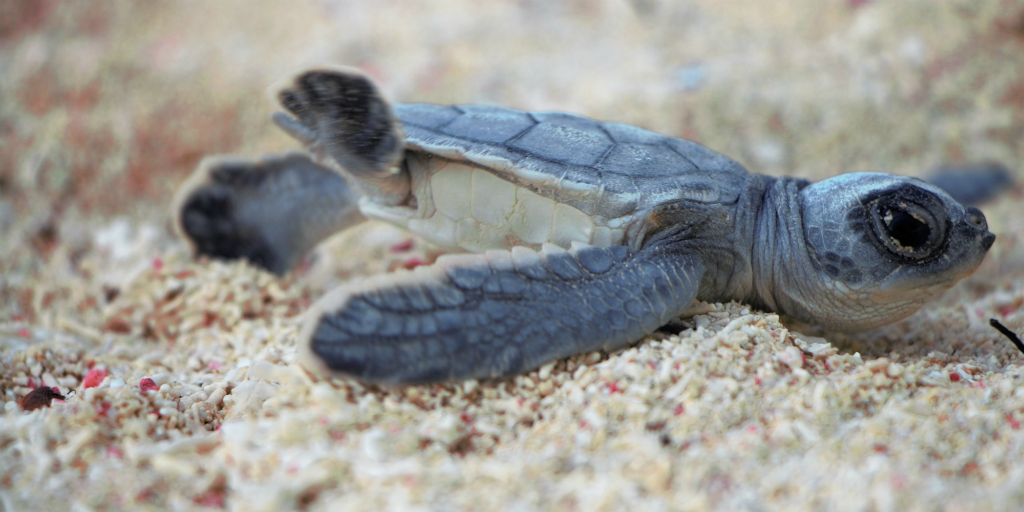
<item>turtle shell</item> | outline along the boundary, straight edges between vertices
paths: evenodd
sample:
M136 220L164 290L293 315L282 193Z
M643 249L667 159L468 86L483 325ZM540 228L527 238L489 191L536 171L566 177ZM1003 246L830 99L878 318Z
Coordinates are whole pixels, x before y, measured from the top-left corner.
M443 106L427 104L398 104L393 108L403 124L408 149L425 152L452 160L469 162L492 171L498 177L529 188L546 197L573 206L588 215L615 218L641 211L658 204L681 199L705 203L735 203L748 174L743 167L726 157L690 141L665 136L633 126L610 122L601 122L577 115L553 112L527 112L491 106Z

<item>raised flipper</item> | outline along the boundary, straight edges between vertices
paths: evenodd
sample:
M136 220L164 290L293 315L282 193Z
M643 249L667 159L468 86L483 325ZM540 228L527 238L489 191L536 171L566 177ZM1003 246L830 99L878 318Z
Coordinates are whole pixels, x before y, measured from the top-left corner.
M371 79L359 70L347 68L306 70L271 87L271 94L294 118L278 112L273 117L274 123L305 144L312 153L319 155L326 153L348 173L369 185L364 192L387 204L398 204L407 198L410 186L408 173L400 168L404 150L404 136L390 106Z
M1013 176L1009 169L998 163L982 163L976 164L943 165L933 170L927 178L929 182L943 189L952 197L960 203L966 206L975 206L986 202L994 198L1001 192L1014 186Z
M637 252L624 247L600 248L580 244L569 251L548 245L539 253L523 247L480 254L443 256L432 266L346 284L314 304L299 340L304 363L315 369L368 382L403 384L511 376L569 355L601 349L612 350L641 339L682 312L694 299L704 269L695 257L673 253L669 248L649 247Z
M224 157L205 158L176 194L173 209L178 230L193 244L196 254L219 259L245 259L276 274L283 274L290 270L306 252L326 237L363 219L357 208L358 194L341 175L314 162L307 155L294 153L253 161Z

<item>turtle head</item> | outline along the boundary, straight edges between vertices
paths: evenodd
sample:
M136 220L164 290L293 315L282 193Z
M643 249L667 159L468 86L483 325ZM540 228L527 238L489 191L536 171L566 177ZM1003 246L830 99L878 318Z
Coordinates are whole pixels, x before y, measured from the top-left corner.
M976 270L994 241L995 235L989 232L985 217L979 209L962 206L942 190L922 180L881 173L861 173L841 175L803 188L799 193L803 237L811 283L806 283L798 309L805 309L796 318L838 330L860 330L887 324L910 315L926 302Z

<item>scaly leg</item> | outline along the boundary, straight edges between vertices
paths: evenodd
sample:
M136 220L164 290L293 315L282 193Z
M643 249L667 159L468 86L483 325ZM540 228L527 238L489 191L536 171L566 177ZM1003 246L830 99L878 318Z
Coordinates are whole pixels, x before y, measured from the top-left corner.
M305 253L326 237L363 220L357 206L359 195L341 175L315 163L306 154L293 153L252 161L223 157L210 157L203 160L193 174L178 191L174 204L175 220L178 228L193 244L196 254L221 259L247 259L252 263L280 275L294 267Z

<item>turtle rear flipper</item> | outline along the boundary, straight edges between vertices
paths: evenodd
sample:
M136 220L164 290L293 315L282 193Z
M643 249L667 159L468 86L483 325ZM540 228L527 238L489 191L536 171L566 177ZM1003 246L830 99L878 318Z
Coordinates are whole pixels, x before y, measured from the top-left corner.
M344 177L310 160L307 155L295 153L253 161L224 157L205 158L178 192L173 207L177 227L192 243L196 254L219 259L246 259L256 265L280 275L290 270L309 249L328 236L363 219L357 208L358 194L346 181Z
M975 164L947 164L934 169L927 177L927 181L937 186L945 191L958 202L966 206L976 206L993 199L1005 190L1012 188L1015 184L1012 172L1002 164L992 162Z
M409 192L409 176L400 167L404 149L404 136L390 106L371 79L362 72L351 68L306 70L271 87L271 94L294 118L278 112L272 118L277 125L304 144L313 154L327 154L349 174L372 185L365 191L389 204L397 204L406 199Z
M497 378L518 374L559 358L598 349L613 350L639 340L682 312L695 298L703 269L695 258L652 247L636 252L621 246L605 248L577 245L570 251L547 245L539 253L522 247L479 254L443 256L431 267L346 284L315 304L300 339L306 365L367 382L398 384L424 383L476 378Z

